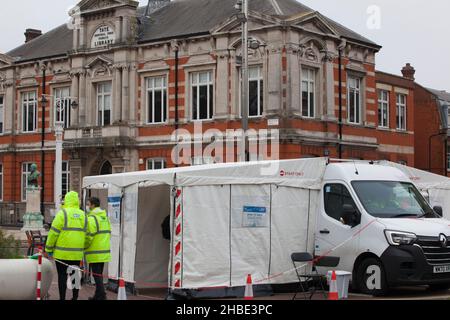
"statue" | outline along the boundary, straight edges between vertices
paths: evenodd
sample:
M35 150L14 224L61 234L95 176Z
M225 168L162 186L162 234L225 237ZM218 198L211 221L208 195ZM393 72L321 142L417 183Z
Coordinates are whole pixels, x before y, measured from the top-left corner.
M39 178L41 174L40 173L37 169L37 166L34 162L31 166L31 171L28 177L28 186L34 188L38 188L38 178Z
M26 212L23 218L24 224L23 231L32 230L43 230L43 224L44 218L41 212L41 196L40 198L41 190L38 184L38 180L41 174L37 169L37 165L33 163L31 166L31 171L27 178L28 185L26 189Z

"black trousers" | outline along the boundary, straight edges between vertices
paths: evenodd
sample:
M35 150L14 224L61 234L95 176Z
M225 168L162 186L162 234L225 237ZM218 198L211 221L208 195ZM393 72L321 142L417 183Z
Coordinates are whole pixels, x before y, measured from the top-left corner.
M106 298L106 294L103 281L103 277L104 263L91 263L90 266L91 271L93 274L94 279L96 287L96 289L94 297L95 300L105 300Z
M67 282L67 271L68 267L67 265L73 266L79 268L80 264L80 261L79 261L58 260L62 262L63 263L58 263L60 262L56 261L56 265L58 276L58 284L59 290L60 300L65 300L66 298ZM79 291L78 289L74 289L72 290L73 296L72 300L78 300Z

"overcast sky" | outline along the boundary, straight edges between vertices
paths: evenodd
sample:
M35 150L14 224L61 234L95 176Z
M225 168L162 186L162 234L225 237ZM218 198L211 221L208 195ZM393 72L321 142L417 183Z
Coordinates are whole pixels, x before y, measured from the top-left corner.
M377 69L388 72L398 74L406 62L410 62L416 69L416 78L423 85L437 89L444 89L450 92L450 20L447 15L450 10L450 1L435 0L300 0L305 4L383 46L382 50L377 56ZM0 13L0 52L6 52L23 43L24 38L23 33L26 28L34 28L47 31L67 21L67 10L79 1L73 0L16 0L12 1L2 1L2 9ZM141 5L145 4L147 0L140 0Z

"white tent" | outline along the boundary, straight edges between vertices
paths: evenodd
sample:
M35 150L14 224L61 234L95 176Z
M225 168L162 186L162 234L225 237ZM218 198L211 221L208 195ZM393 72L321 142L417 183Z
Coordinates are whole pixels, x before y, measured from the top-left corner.
M379 164L395 167L404 172L414 183L420 190L428 195L431 206L442 206L444 218L450 220L450 179L444 176L439 175L406 166L391 162L384 161Z
M84 191L108 198L108 212L113 226L112 239L112 253L113 259L108 268L110 278L123 277L127 282L134 283L136 288L165 287L189 289L243 286L247 274L252 274L256 284L282 284L297 281L290 259L291 252L305 251L314 252L314 234L319 193L328 158L310 159L222 164L127 173L106 176L86 177L83 182ZM397 167L404 172L423 190L429 193L433 205L443 205L446 218L450 218L450 179L388 162L381 162L382 165ZM162 238L161 222L170 213L172 224L172 238L170 242Z
M108 191L108 212L113 226L112 241L112 259L108 271L111 278L123 277L128 282L134 283L137 288L170 286L174 288L234 287L243 285L247 274L252 274L259 284L276 283L289 283L295 280L294 271L268 280L269 276L291 269L290 253L298 251L313 251L313 234L315 219L312 219L322 178L327 162L326 158L264 162L222 164L128 173L85 178L83 184L84 191L99 195L103 189L103 201ZM162 238L161 223L169 213L172 218L172 243Z

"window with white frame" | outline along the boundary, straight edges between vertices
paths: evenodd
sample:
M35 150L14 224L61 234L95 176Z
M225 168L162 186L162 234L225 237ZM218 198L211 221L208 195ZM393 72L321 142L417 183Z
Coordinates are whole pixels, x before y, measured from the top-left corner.
M192 116L192 120L208 120L213 118L213 105L214 97L212 73L211 71L206 71L204 72L194 72L190 74L191 88L191 98Z
M37 128L37 95L35 91L28 92L24 92L21 94L22 100L22 132L35 132Z
M213 157L203 156L195 156L191 158L191 165L194 166L210 164L214 164L215 163L215 159Z
M96 85L97 97L97 112L98 122L97 122L99 126L106 126L111 125L112 121L112 82L103 82Z
M157 159L147 159L147 170L156 170L165 169L166 167L166 163L165 159L159 158L155 158Z
M378 119L379 127L385 128L389 128L389 91L385 90L379 90L378 93Z
M0 201L3 201L3 184L4 186L3 181L3 164L0 164Z
M448 167L447 171L450 171L450 144L448 145L447 146L447 169Z
M315 117L315 85L316 71L311 68L302 68L301 91L301 101L302 117L313 118Z
M263 101L264 93L264 84L262 67L258 66L253 66L249 68L249 104L248 117L258 117L262 116L264 110L263 107L264 99Z
M70 115L71 109L70 88L68 87L64 87L60 88L54 88L54 105L55 117L54 115L55 122L63 122L65 129L70 127Z
M147 108L147 116L146 123L151 124L163 123L167 121L167 83L166 76L160 76L158 77L152 77L146 78L146 86Z
M361 124L361 78L349 76L348 79L348 107L347 111L348 117L348 122L354 124Z
M0 133L3 133L4 131L4 117L5 105L4 96L0 95Z
M406 102L406 95L402 94L397 94L397 129L400 130L406 130L407 126L406 115L407 112L406 107L407 109Z
M21 185L22 193L22 201L26 201L27 199L27 191L26 193L28 186L28 177L31 172L31 167L33 163L24 162L26 163L22 163Z
M61 178L62 187L61 192L62 190L62 196L64 197L70 190L70 168L69 161L63 161L62 164L62 180Z

